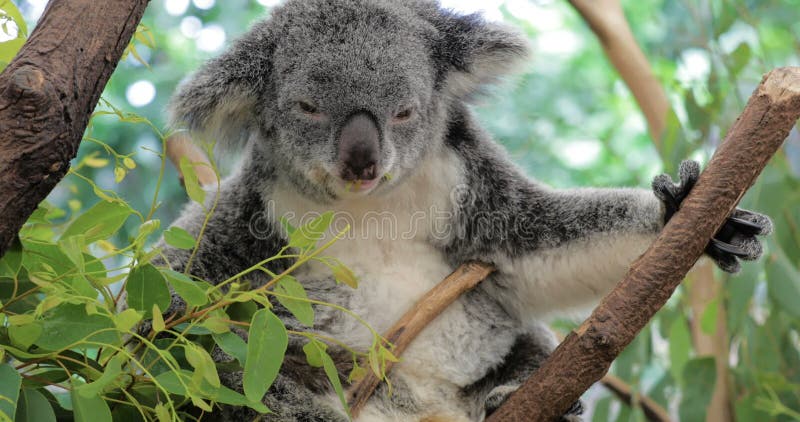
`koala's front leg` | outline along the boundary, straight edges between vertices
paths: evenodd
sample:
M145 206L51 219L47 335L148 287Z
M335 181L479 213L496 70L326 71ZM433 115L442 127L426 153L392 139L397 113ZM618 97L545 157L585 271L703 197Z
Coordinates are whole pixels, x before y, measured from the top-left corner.
M492 252L483 258L495 263L500 271L494 282L486 287L505 304L508 310L524 319L591 305L608 292L623 277L629 266L648 247L694 185L699 175L699 166L693 162L684 162L680 169L680 183L673 183L669 177L662 175L654 180L653 191L641 189L582 189L554 190L534 186L512 192L516 197L513 212L517 217ZM725 271L734 272L739 269L738 259L757 259L761 254L761 245L756 236L771 232L771 223L765 215L736 209L705 251Z

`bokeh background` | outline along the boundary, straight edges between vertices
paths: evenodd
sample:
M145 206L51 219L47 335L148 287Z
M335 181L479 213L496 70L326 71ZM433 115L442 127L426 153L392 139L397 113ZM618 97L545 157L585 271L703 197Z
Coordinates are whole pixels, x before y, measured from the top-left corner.
M777 66L800 65L800 0L624 0L623 6L637 38L669 96L675 115L668 124L679 137L674 150L657 152L635 100L605 58L595 36L566 1L483 1L445 0L443 5L465 12L481 11L490 19L513 24L529 36L535 53L525 72L497 88L476 106L480 119L531 176L558 187L587 186L648 186L654 174L675 169L681 157L707 161L764 73ZM589 393L590 417L596 421L646 421L638 402L646 395L681 421L724 420L800 420L800 164L800 138L796 129L742 204L767 213L775 219L776 233L768 240L766 257L733 278L717 272L687 280L667 306L615 363L612 372L632 390L634 406L628 406L604 388L595 388ZM121 110L147 117L158 127L165 126L165 104L178 83L205 60L217 54L278 2L271 0L153 0L147 10L139 39L115 72L102 98ZM135 153L136 169L127 172L121 184L115 181L114 165L83 166L80 171L103 188L115 190L139 210L150 207L160 166L160 140L147 125L122 123L113 117L95 117L90 134L124 154ZM72 214L98 201L90 186L75 177L66 178L48 200ZM188 200L173 167L168 165L156 216L167 226ZM14 0L32 29L46 4L46 0ZM105 158L107 153L97 144L84 142L75 164L90 156ZM689 287L705 276L706 294ZM555 327L567 331L575 321L558 321Z

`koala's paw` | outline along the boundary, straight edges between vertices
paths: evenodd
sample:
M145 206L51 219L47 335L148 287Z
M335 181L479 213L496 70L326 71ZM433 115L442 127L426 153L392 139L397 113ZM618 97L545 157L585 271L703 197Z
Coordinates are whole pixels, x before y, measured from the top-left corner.
M754 260L760 257L763 251L761 243L755 236L768 234L772 232L772 221L765 215L737 208L728 218L720 229L713 237L705 249L706 254L724 271L731 273L737 273L740 269L739 259ZM652 187L655 194L665 205L665 223L673 216L696 183L700 173L700 167L697 162L688 160L681 163L679 170L680 183L674 183L670 176L665 174L659 175L653 180Z

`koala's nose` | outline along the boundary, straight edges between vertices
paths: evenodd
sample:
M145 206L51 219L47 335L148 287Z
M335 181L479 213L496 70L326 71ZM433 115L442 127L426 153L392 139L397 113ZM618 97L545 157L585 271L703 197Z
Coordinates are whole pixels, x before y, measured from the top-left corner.
M348 118L340 131L338 157L342 166L341 177L346 181L369 180L376 179L378 172L377 167L379 156L380 147L379 143L380 131L372 115L366 112L359 112Z

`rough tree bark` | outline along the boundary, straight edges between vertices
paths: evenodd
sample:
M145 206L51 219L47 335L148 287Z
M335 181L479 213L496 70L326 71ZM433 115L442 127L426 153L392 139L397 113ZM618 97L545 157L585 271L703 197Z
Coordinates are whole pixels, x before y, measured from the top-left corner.
M611 363L664 304L703 252L709 240L718 229L782 143L800 116L800 67L776 69L766 75L732 128L716 152L691 193L651 247L634 263L623 281L602 301L589 318L560 345L537 372L489 418L489 422L526 420L535 421L557 420L595 382L607 372Z
M68 171L70 159L74 158L91 114L107 82L135 31L149 0L61 0L50 2L34 31L15 58L0 76L0 257L4 254L26 220Z

